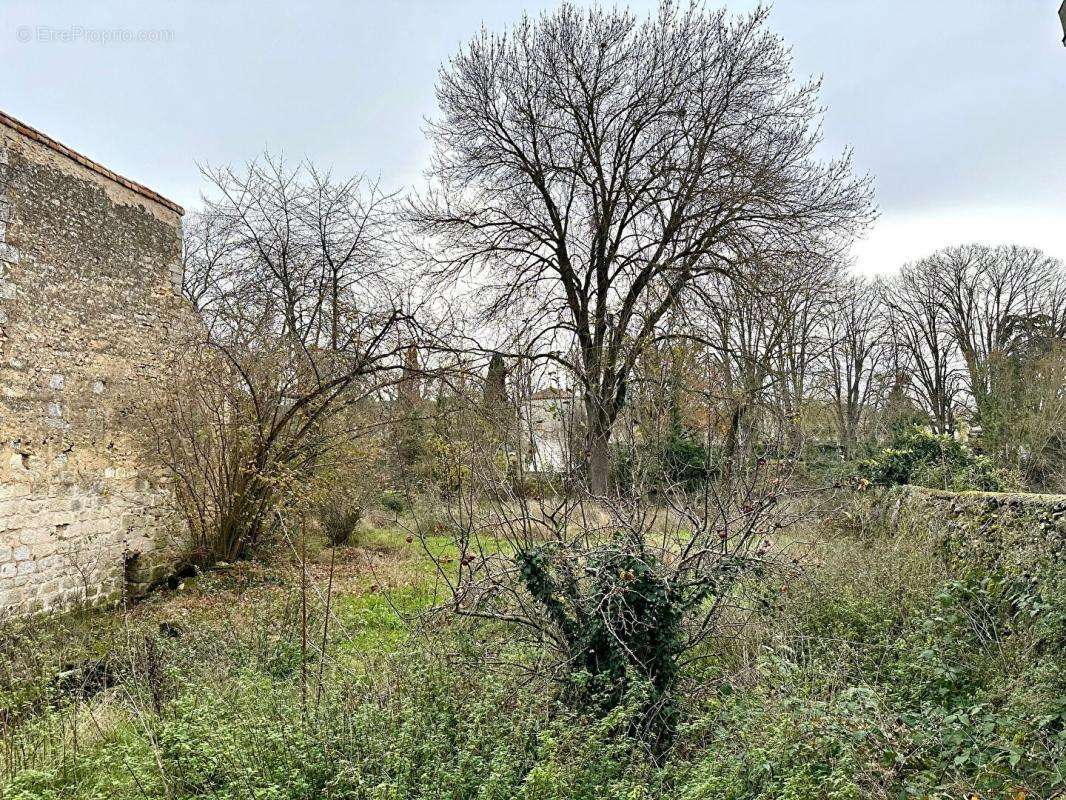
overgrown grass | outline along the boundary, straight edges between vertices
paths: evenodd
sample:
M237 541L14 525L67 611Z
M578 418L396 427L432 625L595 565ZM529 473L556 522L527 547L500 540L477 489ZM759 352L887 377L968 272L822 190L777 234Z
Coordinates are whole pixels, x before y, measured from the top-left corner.
M608 717L582 716L521 668L522 654L499 652L500 630L436 619L428 626L409 623L436 596L433 565L398 527L361 529L355 547L317 553L307 572L307 607L301 602L297 564L245 565L190 581L185 587L128 611L94 614L5 632L0 798L23 800L130 798L479 798L781 798L958 797L973 790L987 797L1050 797L1064 789L1066 690L1062 647L1066 626L1062 565L1050 561L964 571L948 565L932 537L916 529L860 539L820 530L801 577L770 588L760 613L738 635L711 642L684 671L684 718L671 751L656 756L628 735L630 715L640 713L642 686ZM334 587L327 647L320 647L331 559Z

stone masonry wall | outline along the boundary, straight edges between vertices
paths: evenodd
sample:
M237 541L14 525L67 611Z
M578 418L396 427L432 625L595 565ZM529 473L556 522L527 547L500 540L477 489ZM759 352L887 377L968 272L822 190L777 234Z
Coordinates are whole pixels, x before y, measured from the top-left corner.
M99 167L0 114L0 529L0 619L38 612L117 602L128 591L138 592L160 575L181 532L171 490L147 448L136 413L166 365L171 327L185 309L175 286L179 274L180 208Z
M896 486L882 492L870 492L874 510L882 523L892 528L918 526L934 531L940 539L949 562L983 565L989 567L996 564L1022 569L1034 563L1066 559L1066 495L980 492L949 492L914 486Z

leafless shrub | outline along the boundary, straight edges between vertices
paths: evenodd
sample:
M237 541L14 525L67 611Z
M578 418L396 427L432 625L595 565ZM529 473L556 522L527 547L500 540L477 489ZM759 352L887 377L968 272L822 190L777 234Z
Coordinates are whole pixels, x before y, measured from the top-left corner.
M344 412L371 398L393 380L412 325L412 316L395 302L394 277L385 247L389 198L362 177L340 182L306 164L292 170L268 156L239 173L231 169L205 171L216 195L187 229L185 288L202 315L203 324L185 345L183 368L176 375L155 424L163 457L175 477L193 534L193 559L199 563L238 558L261 539L279 505L304 500L312 475L335 444L358 432L343 424Z

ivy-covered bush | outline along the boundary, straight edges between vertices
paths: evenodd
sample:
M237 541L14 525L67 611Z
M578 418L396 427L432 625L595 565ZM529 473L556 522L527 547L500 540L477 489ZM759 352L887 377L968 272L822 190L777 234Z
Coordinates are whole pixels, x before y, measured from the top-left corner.
M672 586L654 556L628 547L620 537L588 552L585 570L590 579L581 581L559 568L558 558L546 547L533 548L517 556L524 586L543 607L567 641L573 657L570 687L581 700L598 700L610 708L619 705L634 680L648 684L650 705L657 706L673 686L677 676L677 657L683 647L682 620L693 600Z
M989 457L977 453L947 434L938 435L916 428L898 438L876 455L859 463L858 476L875 485L885 486L911 484L953 491L1010 491L1020 488L1020 479L1008 471L997 467Z

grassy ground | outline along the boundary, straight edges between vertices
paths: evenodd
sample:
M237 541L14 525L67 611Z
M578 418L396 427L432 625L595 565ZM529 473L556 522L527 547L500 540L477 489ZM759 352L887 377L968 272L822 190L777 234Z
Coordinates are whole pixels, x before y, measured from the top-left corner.
M1066 629L1061 565L1033 564L1027 576L948 570L929 534L912 530L859 537L826 524L804 533L810 546L802 577L768 587L761 612L744 627L712 642L684 672L681 724L672 750L656 755L627 735L638 697L606 718L582 714L558 701L549 685L519 670L473 667L491 662L499 629L448 622L413 626L414 616L439 596L433 564L403 528L379 516L351 545L333 550L310 546L306 572L299 568L300 543L284 543L274 563L246 562L188 580L133 607L4 629L0 646L0 799L73 798L503 798L794 798L959 797L972 790L986 797L1052 797L1064 790L1066 694L1061 641ZM447 558L447 541L432 537L428 546Z

